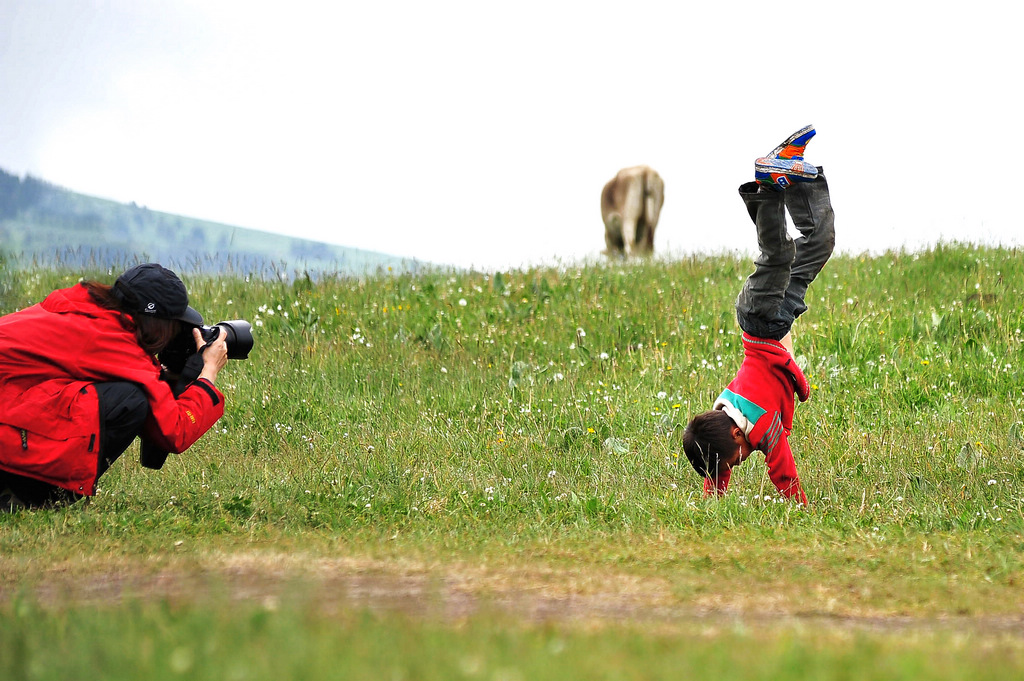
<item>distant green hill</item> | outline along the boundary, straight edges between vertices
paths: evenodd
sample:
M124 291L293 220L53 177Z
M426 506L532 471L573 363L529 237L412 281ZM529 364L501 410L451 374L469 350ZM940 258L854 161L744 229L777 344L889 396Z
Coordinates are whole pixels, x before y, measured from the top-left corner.
M144 261L159 262L178 271L217 274L230 272L263 277L331 273L359 275L382 270L407 271L422 267L422 263L377 252L344 247L153 211L135 204L124 204L76 193L30 176L19 178L0 169L0 249L19 266L56 266L76 268L117 268Z

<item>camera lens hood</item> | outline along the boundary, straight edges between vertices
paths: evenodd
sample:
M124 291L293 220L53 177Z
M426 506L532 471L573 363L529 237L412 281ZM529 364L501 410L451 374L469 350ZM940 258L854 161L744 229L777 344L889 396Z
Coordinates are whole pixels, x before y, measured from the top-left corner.
M226 335L226 341L229 359L247 359L254 344L250 322L243 320L231 320L220 322L214 326L225 329Z

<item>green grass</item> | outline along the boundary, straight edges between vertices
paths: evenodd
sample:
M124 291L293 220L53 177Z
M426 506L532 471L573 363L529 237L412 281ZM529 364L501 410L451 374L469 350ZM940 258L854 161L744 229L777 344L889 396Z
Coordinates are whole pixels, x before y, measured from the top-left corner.
M116 613L104 609L53 614L19 601L7 619L15 634L0 641L7 676L16 679L65 679L71 677L220 680L229 679L590 679L712 678L841 680L846 679L982 680L1015 678L1024 662L1019 644L997 636L983 645L950 631L911 631L888 637L857 630L812 631L786 624L770 627L727 620L684 626L628 624L614 630L560 627L549 624L528 624L499 615L476 615L452 625L400 615L353 612L325 615L303 601L270 607L222 602L203 608L131 602Z
M696 643L711 641L723 666L740 678L775 678L818 659L822 678L838 678L841 664L864 658L865 678L955 678L1021 667L1019 636L1006 643L1018 651L1000 667L985 662L991 621L1019 618L1024 546L1024 386L1022 371L1024 265L1016 251L945 244L927 252L835 257L809 291L810 310L794 328L796 353L813 385L811 402L798 405L792 444L811 507L801 509L778 499L758 455L736 471L728 498L702 499L699 480L682 457L679 433L691 413L705 409L734 374L742 356L732 303L752 265L729 256L480 274L455 271L284 282L194 277L187 280L193 303L210 320L245 318L253 322L257 345L249 361L231 362L219 382L228 399L227 415L198 444L157 473L138 467L134 448L104 478L90 506L0 517L0 629L30 638L69 618L89 618L81 586L117 574L229 575L240 556L318 588L330 569L459 580L467 594L484 600L538 592L550 600L611 597L626 615L606 618L598 631L546 624L504 626L497 615L473 619L474 632L445 618L376 619L340 605L340 613L311 615L301 607L270 615L239 614L218 599L181 604L183 632L155 625L151 646L173 649L168 640L210 627L245 659L246 617L265 617L322 651L324 669L345 656L316 634L324 617L348 637L366 636L438 662L428 670L396 656L394 678L447 678L470 650L488 662L477 676L498 678L512 639L521 678L545 678L534 669L560 669L545 649L549 637L565 636L569 648L599 651L565 658L578 669L607 669L607 678L640 678L635 659L653 660L650 677L711 663ZM725 613L743 622L768 615L966 621L961 635L984 645L970 650L930 631L901 654L898 645L907 632L829 633L824 644L797 631L689 633L686 622L705 613ZM40 270L1 279L4 313L38 301L52 288L69 285L81 275ZM139 618L171 622L155 586L141 606L113 605L95 627L78 628L82 648ZM665 636L631 624L624 593L681 614L669 624L685 631ZM74 596L61 608L35 596L56 582ZM761 673L745 650L762 643L772 651ZM43 626L9 615L30 605Z

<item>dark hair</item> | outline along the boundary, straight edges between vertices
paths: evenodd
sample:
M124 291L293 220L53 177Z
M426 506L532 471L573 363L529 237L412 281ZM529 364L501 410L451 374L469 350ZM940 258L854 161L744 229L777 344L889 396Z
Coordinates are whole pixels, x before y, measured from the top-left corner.
M114 295L112 286L93 281L83 281L82 285L88 292L91 298L101 307L120 312L124 317L123 322L126 328L135 332L136 339L142 348L151 355L155 355L165 348L181 331L181 323L176 320L134 315L120 299Z
M732 435L732 429L736 424L723 410L712 410L694 416L686 427L683 434L683 446L686 456L697 473L706 478L718 476L720 459L734 454L738 446Z

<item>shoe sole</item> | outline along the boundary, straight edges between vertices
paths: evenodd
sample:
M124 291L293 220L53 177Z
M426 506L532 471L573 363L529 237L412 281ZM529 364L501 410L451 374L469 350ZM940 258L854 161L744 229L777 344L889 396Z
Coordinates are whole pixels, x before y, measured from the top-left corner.
M9 512L7 513L25 509L26 505L8 488L0 492L0 513Z
M802 178L809 179L814 179L818 176L818 171L817 167L803 160L763 157L755 160L755 173L762 173L766 175L791 175Z

